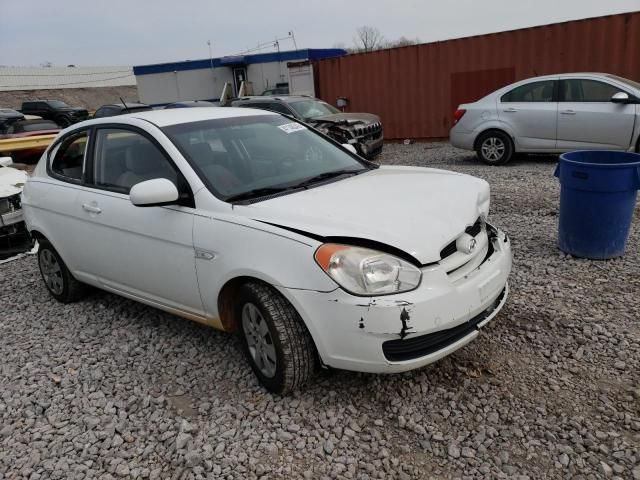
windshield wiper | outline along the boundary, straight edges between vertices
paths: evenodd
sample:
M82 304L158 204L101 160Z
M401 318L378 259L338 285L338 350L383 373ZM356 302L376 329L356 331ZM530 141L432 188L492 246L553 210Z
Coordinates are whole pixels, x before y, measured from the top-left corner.
M367 171L367 169L358 170L348 169L339 170L326 172L313 176L295 185L297 187L306 187L310 185L324 180L341 176L346 175L356 175L363 172Z
M276 187L266 187L258 188L246 191L226 198L225 201L230 202L234 202L252 199L275 194L287 191L301 189L297 184L292 186Z

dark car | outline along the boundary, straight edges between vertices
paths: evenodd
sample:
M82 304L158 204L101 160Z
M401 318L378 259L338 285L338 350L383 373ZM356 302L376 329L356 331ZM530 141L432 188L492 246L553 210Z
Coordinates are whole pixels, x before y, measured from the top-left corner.
M32 101L26 101L22 103L21 112L26 115L34 115L39 116L45 119L53 121L63 128L75 123L88 119L88 114L87 110L79 107L74 107L70 106L64 102L57 100L34 100Z
M146 111L152 110L152 107L148 105L139 103L128 102L124 104L120 103L105 105L102 106L97 109L93 117L94 118L98 118L115 116L130 113Z
M165 106L164 109L184 108L207 107L216 107L219 106L211 102L199 100L193 101L183 101L171 103Z
M290 94L289 93L289 87L290 86L287 85L283 86L277 86L274 88L264 90L261 95L264 96L286 95Z
M231 106L236 107L254 108L268 110L287 115L304 122L325 134L341 144L352 144L361 156L370 159L381 153L383 144L383 130L381 120L377 115L366 113L344 113L331 105L314 97L298 95L288 95L286 96L263 96L243 97L232 101Z
M10 124L18 120L24 120L25 116L21 113L15 110L7 108L0 108L0 132Z

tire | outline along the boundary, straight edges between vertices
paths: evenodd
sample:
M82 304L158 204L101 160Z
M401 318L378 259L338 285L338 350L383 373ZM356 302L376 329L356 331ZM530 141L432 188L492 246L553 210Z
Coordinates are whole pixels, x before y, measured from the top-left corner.
M82 298L86 293L88 288L86 284L80 282L75 279L58 253L48 241L40 239L38 253L38 263L43 280L48 291L55 299L63 303L68 303L76 301Z
M248 282L239 289L236 302L236 314L244 352L255 374L262 385L269 391L279 394L286 394L301 387L314 376L317 369L317 354L313 341L300 316L290 303L271 287L266 284L258 282Z
M62 117L57 118L56 122L61 128L65 128L71 125L72 122L71 121L68 117L64 116Z
M479 159L484 163L488 165L503 165L512 159L514 152L514 148L512 140L506 133L496 130L483 133L478 139L476 143L476 152Z

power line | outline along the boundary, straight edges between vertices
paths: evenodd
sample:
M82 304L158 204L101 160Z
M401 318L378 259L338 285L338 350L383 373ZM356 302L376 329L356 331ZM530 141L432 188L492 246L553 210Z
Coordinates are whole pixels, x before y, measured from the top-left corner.
M0 77L45 77L68 76L78 76L101 75L127 73L132 74L132 70L124 70L112 71L100 72L78 73L73 73L73 72L57 74L6 74L2 73L3 68L0 68ZM47 66L42 68L48 68Z
M22 89L39 88L54 88L62 86L75 85L104 82L124 78L133 77L133 74L129 74L127 75L119 76L102 79L98 79L85 81L72 82L64 83L53 83L45 85L30 85L32 84L24 85L0 85L0 88L7 88L22 87Z

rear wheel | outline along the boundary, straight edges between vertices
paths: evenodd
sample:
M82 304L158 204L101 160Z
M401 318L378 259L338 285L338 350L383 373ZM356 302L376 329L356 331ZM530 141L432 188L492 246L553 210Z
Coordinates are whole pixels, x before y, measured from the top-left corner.
M286 394L302 386L314 375L317 366L316 351L311 337L298 313L289 302L270 286L259 282L250 282L241 287L238 293L236 308L236 317L239 321L239 329L242 335L243 350L254 372L262 384L270 391L280 394Z
M47 240L39 239L38 261L41 274L46 287L50 294L59 301L63 303L70 303L78 300L85 295L87 288L86 284L81 283L74 278L57 252Z
M512 157L514 153L514 149L513 144L508 135L503 132L495 130L487 132L481 135L477 142L476 151L479 159L484 163L490 165L502 165L508 162Z

